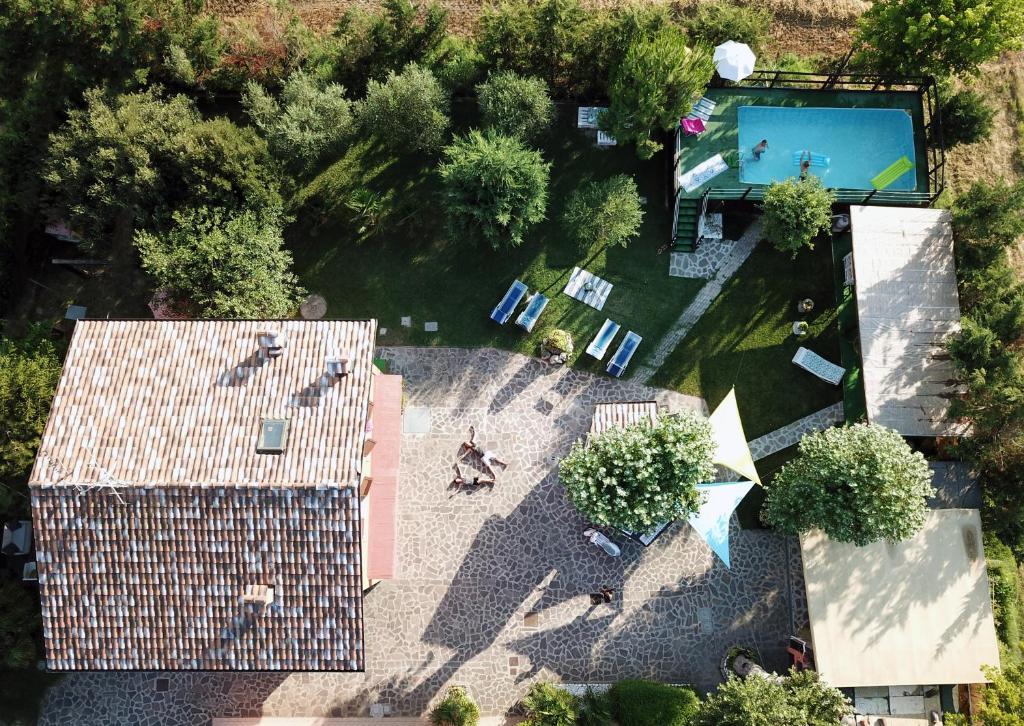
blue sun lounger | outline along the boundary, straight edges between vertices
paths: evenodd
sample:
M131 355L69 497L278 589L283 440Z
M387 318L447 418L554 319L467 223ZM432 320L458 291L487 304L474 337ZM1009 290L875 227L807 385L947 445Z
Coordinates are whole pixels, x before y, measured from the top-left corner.
M588 347L586 353L598 360L602 360L610 344L619 330L621 326L609 319L606 319L600 330Z
M550 300L539 292L530 297L526 308L520 314L517 318L516 324L528 332L532 330L540 315Z
M527 286L522 282L517 279L513 282L503 298L490 314L491 319L501 325L505 324L510 318L515 309L526 294L528 290Z
M611 375L617 378L622 375L629 363L636 349L642 340L642 337L630 330L621 343L605 370Z

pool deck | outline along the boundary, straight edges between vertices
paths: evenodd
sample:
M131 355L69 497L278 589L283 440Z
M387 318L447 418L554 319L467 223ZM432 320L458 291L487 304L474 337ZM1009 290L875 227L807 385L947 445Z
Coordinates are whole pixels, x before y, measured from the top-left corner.
M915 153L917 160L918 190L929 190L927 163L920 163L928 158L924 125L924 111L921 96L915 92L901 91L849 91L779 88L717 88L707 90L705 95L717 104L704 132L698 136L687 136L683 138L674 173L684 172L720 152L730 165L728 170L690 192L680 189L681 198L698 198L709 188L734 190L759 187L763 186L741 182L739 176L738 153L738 109L743 106L762 105L781 107L805 107L906 109L913 119Z

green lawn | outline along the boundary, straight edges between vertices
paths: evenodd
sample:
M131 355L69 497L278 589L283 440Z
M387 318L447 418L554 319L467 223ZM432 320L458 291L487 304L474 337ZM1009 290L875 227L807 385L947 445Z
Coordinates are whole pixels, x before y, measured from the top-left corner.
M701 282L668 277L667 259L655 250L669 239L671 216L665 205L667 170L662 155L641 163L630 146L599 150L590 136L575 128L575 106L568 108L541 149L552 166L548 219L533 228L519 249L495 251L448 237L440 204L435 157L397 156L366 143L354 147L300 191L297 219L287 235L304 286L328 298L328 317L355 318L376 317L389 332L379 340L385 344L495 346L533 354L545 329L562 326L573 334L578 359L607 316L645 338L633 365L642 360L701 287ZM632 176L646 200L645 218L640 237L625 248L579 250L564 237L558 221L567 195L585 181L621 173ZM498 327L488 315L516 277L551 299L532 334L527 334L511 323ZM615 285L601 313L560 293L577 264L610 281ZM359 235L360 220L347 203L358 186L367 186L379 196L379 220L375 232ZM586 369L599 370L600 364L585 356L578 363ZM423 332L424 321L438 321L438 333ZM413 328L400 327L401 316L412 316Z
M791 359L801 344L832 361L839 361L830 247L827 240L818 243L813 251L802 251L794 261L763 241L726 285L719 296L653 378L652 384L704 397L713 409L734 385L747 439L753 439L842 399L841 389L822 381L792 364ZM802 341L792 336L791 323L798 318L795 307L798 300L809 296L817 306L807 319L812 330Z

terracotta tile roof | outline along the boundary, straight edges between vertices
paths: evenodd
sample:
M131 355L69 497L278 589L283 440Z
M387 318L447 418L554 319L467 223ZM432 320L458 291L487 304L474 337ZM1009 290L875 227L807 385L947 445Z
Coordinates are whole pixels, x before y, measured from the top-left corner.
M371 381L375 321L84 321L77 324L30 482L47 659L53 669L359 670L363 669L359 482ZM282 454L256 454L262 417L288 418L287 442ZM272 328L286 336L283 356L260 356L259 335ZM348 359L348 374L330 386L320 386L329 356ZM274 588L274 602L266 607L242 601L248 589L262 586Z
M352 484L361 458L376 328L375 321L116 321L90 320L77 323L31 479L35 483L99 481L99 467L121 482L148 484ZM262 417L289 417L286 451L279 456L255 453ZM283 356L260 362L258 336L272 327L287 336ZM349 359L349 375L321 393L318 383L325 370L325 360L333 355Z
M107 669L350 670L363 669L361 572L358 490L348 487L133 487L79 491L62 485L31 488L47 663L54 670ZM242 601L250 585L272 585L275 601L264 609Z
M656 401L646 401L644 402L624 402L601 404L596 404L590 431L592 435L599 434L612 428L623 428L644 421L648 421L653 424L658 421L658 405Z

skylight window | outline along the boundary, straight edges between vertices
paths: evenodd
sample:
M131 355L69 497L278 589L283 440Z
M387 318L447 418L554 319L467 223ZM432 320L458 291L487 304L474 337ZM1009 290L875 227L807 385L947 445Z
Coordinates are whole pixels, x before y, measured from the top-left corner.
M288 419L278 419L264 418L262 421L260 435L257 447L257 453L262 454L280 454L284 451L287 438L288 426Z

